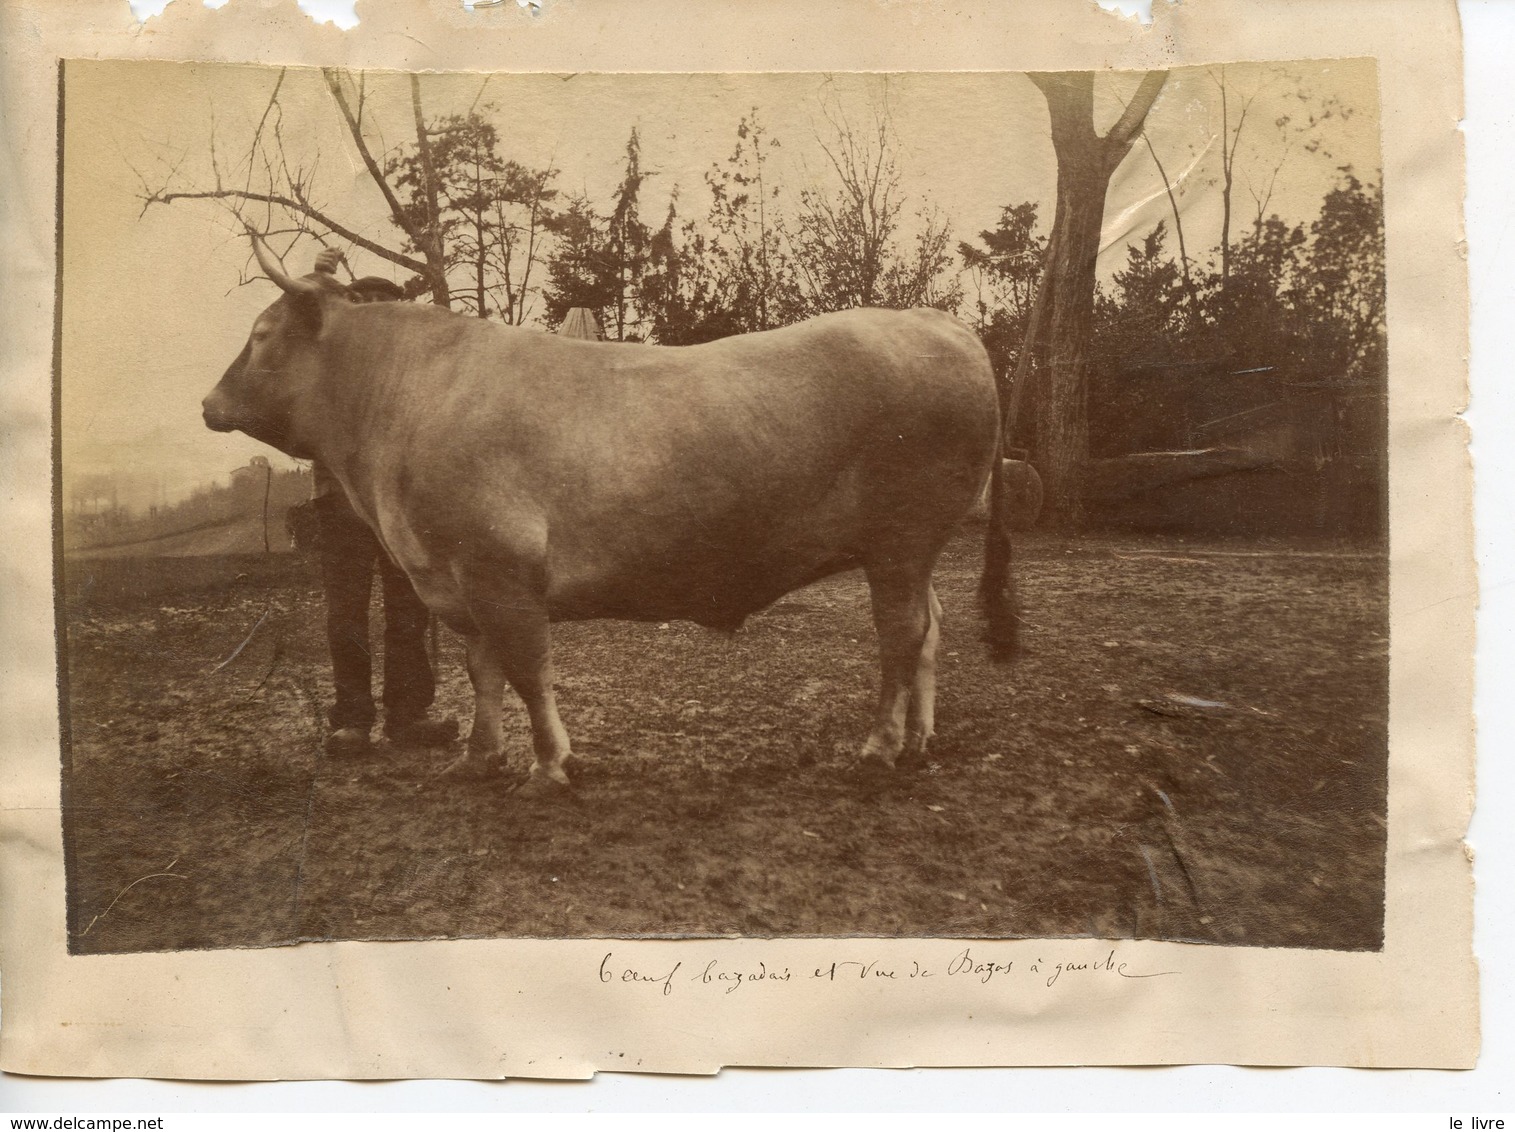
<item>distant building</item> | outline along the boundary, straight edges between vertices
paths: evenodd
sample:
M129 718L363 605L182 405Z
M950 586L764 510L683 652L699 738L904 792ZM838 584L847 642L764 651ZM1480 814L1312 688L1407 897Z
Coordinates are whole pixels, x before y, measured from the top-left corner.
M261 488L267 484L271 473L270 463L267 457L258 455L251 458L247 465L232 469L230 473L231 487L232 491L240 491L254 487Z

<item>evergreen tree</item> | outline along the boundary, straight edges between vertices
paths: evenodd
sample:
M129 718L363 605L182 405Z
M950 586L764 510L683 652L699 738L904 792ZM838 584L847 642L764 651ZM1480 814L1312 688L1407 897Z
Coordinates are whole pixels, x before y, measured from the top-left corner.
M979 232L979 245L961 242L957 250L975 290L972 313L973 324L989 352L1000 379L1013 370L1023 342L1046 255L1047 238L1037 233L1038 205L1029 201L1003 207L996 228Z
M550 329L559 326L572 307L588 307L595 315L607 339L623 341L642 341L651 335L656 317L652 306L668 297L663 292L670 284L667 259L669 248L666 233L660 246L654 250L654 233L640 218L640 196L644 181L655 174L641 167L639 131L632 128L626 146L622 178L612 196L608 211L600 214L586 197L574 197L550 223L556 246L549 259L544 318ZM650 303L643 298L643 285L650 272L659 276L651 287L660 297ZM660 265L654 266L654 253L664 258Z
M480 111L463 115L451 115L425 124L426 145L404 146L386 161L385 176L396 188L401 211L390 220L407 233L406 250L420 252L433 231L426 221L435 204L442 260L452 298L461 310L518 324L526 318L534 291L533 274L540 261L542 238L550 224L556 170L534 170L500 156L498 132ZM406 288L413 295L430 289L429 280L418 274Z
M612 275L607 222L583 196L573 196L551 219L549 227L554 239L553 250L547 262L548 276L544 292L544 321L550 330L559 327L571 309L581 307L591 310L602 328L607 326L607 314L615 302L616 282Z
M638 302L642 281L650 265L652 232L640 217L640 196L643 183L651 174L641 168L639 130L633 128L627 141L623 177L614 194L606 228L604 276L610 284L610 299L607 310L606 334L618 340L638 340L646 336L649 321Z
M726 333L739 333L779 327L802 317L802 302L795 267L786 251L787 229L779 203L779 185L768 165L780 142L768 136L754 109L738 122L736 146L724 166L714 166L704 177L713 199L707 218L708 237L698 247L711 261L714 312L707 321L729 328Z

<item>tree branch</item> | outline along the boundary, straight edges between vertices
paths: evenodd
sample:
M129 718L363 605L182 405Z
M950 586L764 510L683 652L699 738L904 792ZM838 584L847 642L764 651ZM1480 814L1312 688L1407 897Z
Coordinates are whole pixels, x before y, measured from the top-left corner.
M346 227L312 206L299 200L278 194L253 192L234 189L223 189L211 191L154 193L145 200L144 211L153 204L169 204L177 200L238 200L253 201L280 206L317 222L342 238L381 258L419 274L425 274L428 267L425 263L384 247Z
M278 97L288 68L281 68L268 102L255 130L249 148L248 175L244 183L244 190L250 190L253 168L251 157L253 153L258 152L264 128L271 113L279 106ZM213 168L215 163L213 151ZM218 188L220 187L218 174Z
M1164 185L1171 207L1179 248L1185 291L1193 309L1197 311L1198 298L1193 285L1187 256L1181 216L1172 184L1157 154L1149 134L1144 129L1141 135L1158 170Z
M1104 155L1107 163L1112 169L1122 161L1134 144L1137 135L1141 132L1147 115L1169 76L1167 71L1150 71L1143 78L1135 94L1115 124L1103 138Z
M436 171L427 130L423 115L418 75L410 75L411 98L417 138L417 153L423 179L422 188L426 198L427 216L425 248L428 259L440 259L440 213Z
M419 246L424 246L424 239L393 192L365 141L359 123L355 117L341 88L339 72L332 68L322 68L322 74L333 97L337 104L367 170L371 178L383 196L398 226ZM417 270L425 272L427 268L423 267Z

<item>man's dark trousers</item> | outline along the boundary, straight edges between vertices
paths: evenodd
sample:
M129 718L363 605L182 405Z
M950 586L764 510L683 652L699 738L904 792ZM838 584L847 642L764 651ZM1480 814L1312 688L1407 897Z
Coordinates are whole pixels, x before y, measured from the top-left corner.
M389 558L366 523L357 516L339 490L318 497L315 502L319 524L320 556L327 607L327 626L337 700L328 715L331 728L371 728L377 715L371 687L372 667L369 643L369 605L376 564L382 586L385 625L383 691L386 731L391 732L424 718L433 701L436 686L425 643L430 616L405 575Z

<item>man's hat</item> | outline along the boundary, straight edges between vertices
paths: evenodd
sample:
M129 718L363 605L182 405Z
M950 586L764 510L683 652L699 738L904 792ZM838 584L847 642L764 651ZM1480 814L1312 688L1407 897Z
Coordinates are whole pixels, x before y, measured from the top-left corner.
M354 280L347 288L356 295L359 301L365 302L384 301L397 301L405 298L404 291L392 281L379 276L367 276Z

